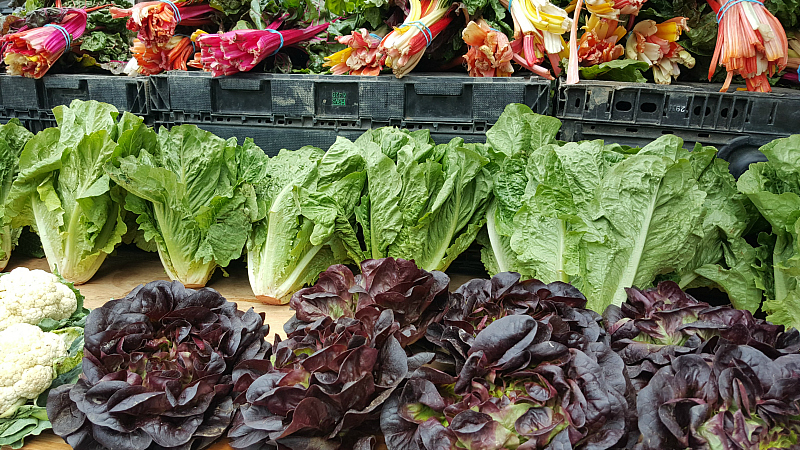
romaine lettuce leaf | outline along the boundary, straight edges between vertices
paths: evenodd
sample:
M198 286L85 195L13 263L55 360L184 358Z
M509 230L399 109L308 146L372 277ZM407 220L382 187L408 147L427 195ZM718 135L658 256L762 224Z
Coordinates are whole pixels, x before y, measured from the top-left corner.
M800 154L797 150L800 146L800 135L794 135L787 138L775 140L759 149L767 156L768 161L754 164L739 178L737 186L752 202L761 214L772 225L772 237L763 236L758 239L764 246L759 251L759 260L768 260L759 269L763 277L759 282L767 297L762 308L770 314L767 318L774 323L791 327L800 328L800 319L797 312L797 305L800 294L798 283L800 276L800 244L797 239L800 234Z
M526 278L537 278L546 283L557 281L569 282L584 292L592 309L601 311L611 304L619 304L626 298L625 287L650 287L658 276L678 271L686 282L725 289L738 306L756 310L760 302L754 266L756 251L741 238L752 222L752 207L736 190L725 163L714 159L716 151L712 148L699 148L694 153L684 149L682 140L674 136L664 136L640 149L625 148L600 142L558 143L554 140L559 123L554 119L537 116L520 105L510 105L487 135L496 182L485 233L481 235L482 257L489 272L516 271Z
M410 133L390 128L370 131L355 142L364 152L368 188L356 210L356 218L362 230L367 247L366 256L374 259L392 257L413 260L424 270L443 270L474 241L485 220L485 214L492 187L491 175L485 166L489 163L484 145L464 144L463 139L455 138L447 144L434 145L427 131Z
M316 280L320 273L332 265L361 259L361 251L352 224L355 206L361 197L366 177L364 160L359 149L344 138L340 138L326 153L315 147L304 147L295 151L283 150L269 161L266 179L257 185L259 206L264 213L254 227L248 242L248 267L251 285L257 298L268 303L277 304L287 303L294 292Z

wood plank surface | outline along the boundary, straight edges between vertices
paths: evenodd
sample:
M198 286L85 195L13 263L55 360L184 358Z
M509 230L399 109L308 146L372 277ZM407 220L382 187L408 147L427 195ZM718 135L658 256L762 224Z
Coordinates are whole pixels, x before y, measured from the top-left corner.
M145 252L132 247L124 247L117 250L116 255L108 257L94 277L87 283L77 287L86 298L85 303L86 307L91 309L99 307L109 300L123 297L138 285L159 279L168 280L157 254ZM270 327L270 342L275 333L284 338L283 324L292 317L293 313L287 305L279 306L258 303L250 288L246 267L243 261L235 261L226 270L228 277L224 276L221 270L217 270L207 286L215 289L230 301L235 301L242 310L252 307L256 311L265 313L266 322ZM38 436L27 438L24 449L37 450L67 450L71 447L49 430ZM50 271L45 259L20 257L13 254L5 271L9 271L16 267L23 267ZM451 278L451 286L453 290L472 277L459 274L449 274ZM208 450L227 450L232 449L225 438L210 446Z

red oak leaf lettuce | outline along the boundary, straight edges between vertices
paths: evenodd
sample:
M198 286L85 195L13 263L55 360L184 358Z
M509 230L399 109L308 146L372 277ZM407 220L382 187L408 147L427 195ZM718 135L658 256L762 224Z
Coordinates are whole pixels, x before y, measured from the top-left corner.
M156 281L138 287L124 298L111 301L91 312L86 322L83 372L76 384L64 385L52 390L48 398L47 412L55 432L76 450L105 448L119 450L142 450L150 448L205 448L221 436L228 427L234 414L232 369L240 361L263 358L271 350L264 338L270 327L264 324L264 316L250 310L243 312L212 289L191 290L176 282Z

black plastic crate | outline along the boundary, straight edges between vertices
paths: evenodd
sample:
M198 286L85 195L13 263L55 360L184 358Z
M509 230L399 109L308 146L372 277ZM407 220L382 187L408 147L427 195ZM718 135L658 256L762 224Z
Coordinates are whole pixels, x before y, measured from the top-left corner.
M8 117L15 117L15 111L25 112L38 110L41 96L41 86L38 80L23 77L4 74L0 74L0 107Z
M431 126L461 126L480 134L496 121L508 103L524 103L540 114L551 113L553 83L536 77L478 78L445 74L413 75L399 80L390 75L375 77L336 76L324 75L239 74L231 77L212 78L210 74L197 72L170 72L149 78L148 103L150 111L173 114L172 121L223 122L240 122L244 124L271 126L283 120L313 119L338 122L340 127L353 127L365 130L377 122L402 126L407 123L427 123Z
M747 169L752 162L766 161L766 157L758 150L761 146L780 136L752 133L734 133L710 130L694 129L668 128L650 125L643 125L600 123L594 123L577 120L562 119L562 126L559 138L566 141L594 140L599 139L609 143L614 143L635 147L643 147L654 140L665 134L672 134L684 139L684 148L689 150L693 149L696 143L714 146L719 150L718 156L730 162L730 172L737 177Z
M677 133L681 130L702 130L712 134L716 132L746 134L756 133L774 137L786 136L798 132L800 128L800 92L776 87L772 93L757 93L737 91L735 85L729 93L719 93L720 85L697 83L666 85L598 81L586 81L573 85L559 84L555 117L565 120L581 121L585 128L587 124L643 125L660 127L663 132Z
M42 78L40 109L49 111L56 106L63 105L68 105L74 100L94 100L114 105L119 111L125 111L140 115L147 115L146 79L120 76L98 75L80 75L64 74L62 75L49 75Z

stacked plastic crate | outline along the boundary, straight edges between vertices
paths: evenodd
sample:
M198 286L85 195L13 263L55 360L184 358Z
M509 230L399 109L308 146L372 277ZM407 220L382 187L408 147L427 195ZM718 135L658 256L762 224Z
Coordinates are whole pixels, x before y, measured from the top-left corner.
M372 77L262 74L243 74L232 77L211 78L208 74L193 72L172 72L162 75L149 77L148 101L154 125L195 124L222 137L251 138L269 154L276 154L280 149L311 145L326 148L332 144L338 134L353 140L370 128L392 125L412 129L429 129L436 142L446 142L455 137L461 137L470 142L484 142L486 129L494 123L508 103L524 103L540 114L550 114L554 87L549 81L536 78L479 79L452 75L415 75L398 80L391 76Z
M72 100L95 100L112 104L120 110L147 116L147 109L144 79L101 75L49 75L38 80L2 74L0 78L0 123L4 123L13 118L18 118L30 131L37 132L56 124L52 109L59 105L69 105Z
M720 85L694 84L663 85L593 81L570 85L560 84L555 114L563 123L562 140L602 139L624 145L642 146L664 134L674 134L684 139L686 147L690 149L697 143L716 146L720 151L719 156L731 162L731 171L737 176L745 170L750 163L766 159L757 149L771 140L800 132L800 91L777 88L766 94L734 91L723 93L718 92Z

